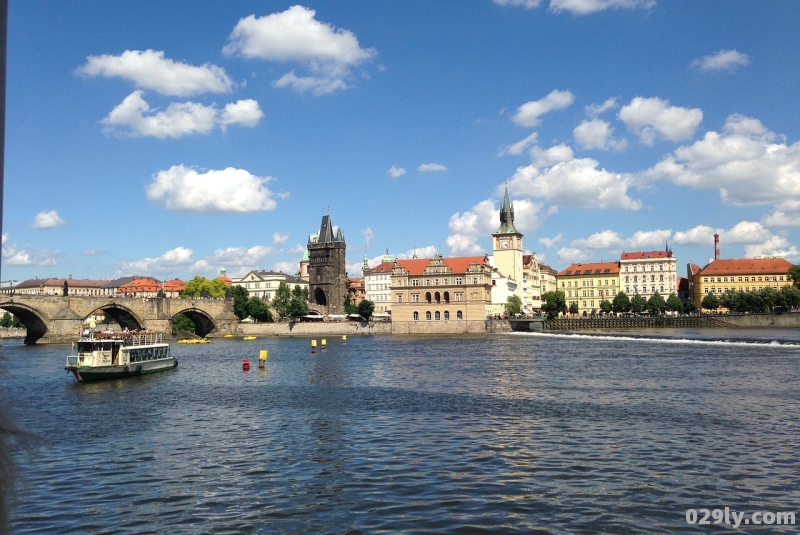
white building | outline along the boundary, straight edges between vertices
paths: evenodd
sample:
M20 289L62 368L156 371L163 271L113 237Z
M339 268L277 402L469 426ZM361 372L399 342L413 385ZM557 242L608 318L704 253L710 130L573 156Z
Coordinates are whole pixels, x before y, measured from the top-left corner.
M667 249L663 251L646 251L622 253L620 261L620 288L630 297L638 294L647 300L657 292L665 299L672 293L678 294L676 260L671 250Z
M373 302L375 306L374 312L381 313L390 313L391 309L391 278L394 259L387 251L380 264L370 269L363 269L364 284L365 292L365 299ZM365 268L366 266L366 259L365 257Z
M268 271L258 271L254 270L239 278L232 278L230 283L234 286L242 286L247 290L250 297L254 296L271 301L275 296L281 282L285 282L292 291L296 285L303 289L308 289L308 281L280 272Z

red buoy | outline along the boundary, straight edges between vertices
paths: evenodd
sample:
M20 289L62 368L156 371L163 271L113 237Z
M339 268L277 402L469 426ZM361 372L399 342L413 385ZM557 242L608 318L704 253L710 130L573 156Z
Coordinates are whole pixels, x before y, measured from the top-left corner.
M250 368L250 366L249 359L243 359L242 364L243 371L244 370L249 370Z

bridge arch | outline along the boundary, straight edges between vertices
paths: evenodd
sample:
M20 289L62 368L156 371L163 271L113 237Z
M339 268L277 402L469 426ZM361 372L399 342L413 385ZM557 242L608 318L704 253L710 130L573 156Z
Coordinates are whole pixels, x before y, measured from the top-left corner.
M195 325L195 334L204 337L216 329L216 324L211 316L206 312L197 308L189 308L178 311L171 318L179 314L182 314L190 319Z
M86 315L87 318L91 315L101 310L109 314L122 329L126 328L129 330L139 330L143 328L144 322L137 314L128 308L121 305L115 302L112 302L97 308L90 313Z
M32 307L14 302L0 303L0 308L14 315L22 322L26 329L26 336L23 342L27 345L33 345L48 332L47 322L48 318L44 314Z

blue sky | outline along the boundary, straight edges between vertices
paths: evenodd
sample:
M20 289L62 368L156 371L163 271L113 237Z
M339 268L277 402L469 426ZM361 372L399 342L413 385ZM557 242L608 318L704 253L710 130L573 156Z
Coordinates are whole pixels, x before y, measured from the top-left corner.
M489 253L504 186L508 186L526 249L557 270L572 262L617 259L621 251L662 250L669 241L683 273L687 261L704 265L713 253L713 232L720 232L723 257L782 256L797 263L800 204L800 4L794 1L707 2L652 0L476 0L457 2L351 0L293 3L266 1L79 2L10 0L2 279L42 277L111 278L135 273L163 278L216 275L223 266L234 277L256 268L294 272L308 238L327 212L347 238L350 275L356 275L365 252L373 266L387 250L396 257L431 256L439 247L446 256Z

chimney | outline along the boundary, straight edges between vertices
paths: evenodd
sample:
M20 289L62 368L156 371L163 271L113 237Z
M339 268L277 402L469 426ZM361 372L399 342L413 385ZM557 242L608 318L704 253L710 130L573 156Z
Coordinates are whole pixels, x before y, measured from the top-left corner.
M720 258L720 253L719 234L715 232L714 237L714 241L715 251L714 260L719 260Z

